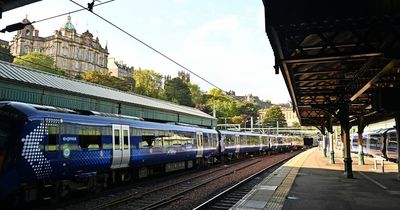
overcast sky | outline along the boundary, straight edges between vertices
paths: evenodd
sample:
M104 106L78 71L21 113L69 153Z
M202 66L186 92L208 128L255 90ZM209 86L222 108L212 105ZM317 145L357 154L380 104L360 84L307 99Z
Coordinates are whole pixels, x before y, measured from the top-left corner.
M265 32L264 13L264 8L261 0L117 0L94 8L94 11L138 38L160 51L224 90L233 90L238 95L252 94L259 97L263 100L268 99L275 103L287 103L290 99L285 83L281 74L275 76L273 67L274 63L274 56ZM181 68L138 42L87 11L71 14L72 22L79 34L89 30L93 35L98 37L103 47L108 43L109 57L114 57L135 68L152 69L163 74L168 74L175 77ZM81 8L69 0L43 0L36 3L5 12L0 20L0 27L19 22L27 16L30 21L35 21ZM39 30L39 35L44 37L52 35L54 31L59 29L67 20L67 16L53 19L34 24L35 28ZM206 91L213 87L191 74L191 81L199 85L202 90ZM0 34L0 38L10 42L15 33ZM74 0L82 5L86 5L90 0Z

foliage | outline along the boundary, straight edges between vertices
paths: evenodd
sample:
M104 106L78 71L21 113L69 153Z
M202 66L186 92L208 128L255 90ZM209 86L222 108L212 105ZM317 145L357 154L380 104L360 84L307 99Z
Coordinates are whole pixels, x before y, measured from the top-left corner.
M243 118L240 116L234 116L231 118L231 122L234 124L242 124L243 122Z
M178 104L183 105L189 106L193 106L191 94L188 84L178 77L173 79L166 82L165 87L165 93L167 100L178 103Z
M245 102L247 103L242 103L238 108L238 112L246 118L253 117L253 119L257 119L259 107L259 105L255 103Z
M221 90L214 88L213 89L212 88L206 96L205 94L206 100L206 104L211 107L213 107L215 103L216 114L217 118L221 118L226 117L231 118L231 117L239 115L238 111L238 107L240 102L231 96L224 94Z
M165 96L164 90L162 88L162 75L158 73L153 70L149 70L145 69L143 70L139 69L134 70L133 77L136 83L135 84L135 92L139 94L155 98L163 99L167 98Z
M111 76L111 73L98 71L90 70L80 75L80 79L97 84L102 85L109 87L110 87L123 91L132 91L132 86L130 82L130 81Z
M300 128L301 126L299 122L296 121L292 123L292 127L296 128Z
M67 76L68 74L63 70L56 67L53 58L50 57L45 55L38 52L30 52L25 55L15 58L14 59L13 63L24 66L30 68L55 74L63 76Z
M263 122L265 126L270 127L275 127L277 126L277 122L279 123L279 127L287 127L287 125L284 114L282 112L279 106L275 106L275 105L267 109L265 115L264 120Z
M187 82L187 84L189 88L191 95L192 99L192 103L195 105L202 104L204 103L204 99L203 94L201 91L199 86L195 84L193 84L189 82Z

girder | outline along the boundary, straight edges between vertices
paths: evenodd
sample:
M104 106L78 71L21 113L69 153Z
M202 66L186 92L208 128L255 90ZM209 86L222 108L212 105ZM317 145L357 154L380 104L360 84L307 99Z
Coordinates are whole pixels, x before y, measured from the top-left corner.
M265 9L266 31L275 55L276 64L281 70L297 113L303 125L316 125L320 123L326 123L326 117L333 117L332 122L339 122L334 113L346 104L351 120L366 115L370 118L377 119L384 118L393 113L383 112L377 112L372 108L375 100L373 96L378 88L400 88L400 70L399 66L400 52L400 3L388 0L338 0L334 1L300 0L296 1L284 0L264 0Z

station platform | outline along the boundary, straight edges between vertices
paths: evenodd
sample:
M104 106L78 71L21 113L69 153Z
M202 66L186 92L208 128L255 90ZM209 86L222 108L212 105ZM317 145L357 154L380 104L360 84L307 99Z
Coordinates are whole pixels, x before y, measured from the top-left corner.
M370 157L365 156L365 165L358 165L358 158L357 154L352 154L354 179L345 178L343 171L344 166L342 157L335 157L335 164L329 163L329 157L323 157L322 151L317 148L313 148L299 154L272 173L230 209L251 209L255 210L264 209L314 209L336 209L400 209L400 181L398 181L397 164L392 162L384 161L384 173L382 173L381 167L374 168L374 159Z

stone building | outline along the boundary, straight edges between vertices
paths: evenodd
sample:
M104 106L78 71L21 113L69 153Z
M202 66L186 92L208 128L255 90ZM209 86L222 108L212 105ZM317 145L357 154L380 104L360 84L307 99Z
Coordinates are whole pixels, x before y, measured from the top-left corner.
M125 77L132 77L133 71L134 71L134 67L130 67L125 64L121 61L116 61L116 59L114 58L108 58L108 62L107 66L108 68L108 72L111 72L111 76L114 76L122 79Z
M178 73L178 77L182 80L188 82L190 82L190 74L184 71L179 71Z
M285 117L285 119L287 123L288 127L292 127L296 121L297 124L299 124L299 120L297 116L296 112L293 111L293 107L284 107L280 106L281 110Z
M71 22L71 18L69 15L67 21L59 30L55 30L53 35L46 37L39 37L39 30L35 29L33 25L28 25L23 29L18 31L11 42L10 52L14 56L21 56L33 51L42 53L53 58L57 67L66 71L72 76L85 72L89 70L107 71L108 50L106 45L104 49L99 42L99 38L93 38L93 35L88 31L78 35L74 26ZM28 23L29 19L24 19L22 23Z

